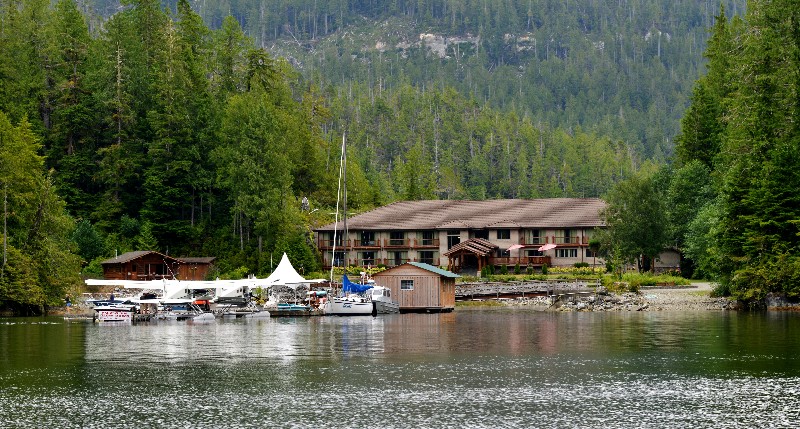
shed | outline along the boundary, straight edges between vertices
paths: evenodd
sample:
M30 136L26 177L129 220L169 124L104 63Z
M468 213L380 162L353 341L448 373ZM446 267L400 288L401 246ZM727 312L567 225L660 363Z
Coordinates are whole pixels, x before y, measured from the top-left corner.
M448 271L444 270L428 264L419 262L409 262L372 275L376 283L391 290L391 296L398 301L401 312L448 312L453 310L455 306L455 280L461 276Z
M214 258L210 257L198 258L176 258L153 251L134 251L124 253L115 257L102 261L104 280L146 280L169 279L192 280L204 280Z
M209 271L210 271L216 258L214 257L179 257L178 259L181 263L178 270L178 278L181 280L204 280L208 278Z

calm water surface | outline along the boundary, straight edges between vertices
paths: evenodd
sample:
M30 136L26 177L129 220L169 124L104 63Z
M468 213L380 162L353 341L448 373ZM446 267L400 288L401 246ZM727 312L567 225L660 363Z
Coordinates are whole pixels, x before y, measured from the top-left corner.
M565 313L502 310L460 310L450 314L416 314L350 318L328 317L219 321L207 324L166 323L103 327L89 322L67 322L59 318L0 319L0 428L217 427L604 427L800 427L800 314L778 312L751 314L716 312Z

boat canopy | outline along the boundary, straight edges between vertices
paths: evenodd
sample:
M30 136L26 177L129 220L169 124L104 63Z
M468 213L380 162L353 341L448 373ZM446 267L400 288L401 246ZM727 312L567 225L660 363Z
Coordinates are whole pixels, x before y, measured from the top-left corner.
M344 293L362 293L374 287L372 284L359 284L351 282L345 274L342 280L342 289Z

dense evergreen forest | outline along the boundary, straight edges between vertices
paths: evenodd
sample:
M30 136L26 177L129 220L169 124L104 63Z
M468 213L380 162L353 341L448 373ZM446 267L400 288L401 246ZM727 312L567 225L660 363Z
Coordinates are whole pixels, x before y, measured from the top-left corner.
M684 249L703 275L722 277L735 293L737 274L762 260L767 245L774 256L795 260L797 236L785 238L797 218L784 200L761 207L779 183L796 183L796 174L782 166L798 153L792 127L797 73L780 74L788 62L796 73L798 44L780 15L761 16L760 11L781 7L785 2L750 2L745 20L726 18L743 13L742 2L727 2L734 12L724 13L711 3L638 1L522 2L419 1L232 3L130 0L122 4L39 0L0 0L0 184L3 194L3 264L0 273L0 302L28 308L59 302L67 288L78 283L78 271L97 272L98 260L129 250L154 249L175 256L217 255L221 275L267 274L285 250L296 266L307 272L319 268L310 229L329 220L335 206L341 138L348 137L348 206L357 212L400 199L447 198L518 198L609 195L612 206L637 190L651 189L635 202L649 203L667 219L655 240ZM418 37L421 28L462 37L465 43L445 44L444 57L423 45L393 48ZM747 28L771 28L781 37L762 53ZM768 185L745 157L752 152L771 161L768 172L779 174ZM650 250L619 246L624 237L620 234L605 246L612 255L646 255ZM703 60L707 30L714 23L713 43L729 30L730 49L711 44ZM375 37L380 27L387 22L409 25L407 32ZM356 39L354 26L367 20L372 36ZM782 95L780 107L761 95L765 88ZM744 125L763 127L755 144ZM785 123L762 121L779 110ZM673 152L677 134L677 164L665 164ZM754 230L745 238L734 232L746 226ZM300 208L303 196L310 200L310 210ZM367 46L389 45L391 50L363 48ZM766 84L756 77L770 72Z
M721 0L586 0L574 1L552 0L333 0L230 1L196 0L190 4L211 28L220 28L225 17L231 14L258 46L266 48L273 56L288 58L299 73L322 88L331 85L341 91L350 91L350 85L360 85L367 91L378 93L402 91L407 83L421 90L454 90L477 103L527 118L533 123L569 130L578 128L624 142L640 156L666 162L673 153L675 137L694 82L703 72L705 41ZM102 17L118 11L119 0L97 0L93 7ZM745 0L724 0L728 13L738 15L745 11ZM161 3L174 10L174 0Z

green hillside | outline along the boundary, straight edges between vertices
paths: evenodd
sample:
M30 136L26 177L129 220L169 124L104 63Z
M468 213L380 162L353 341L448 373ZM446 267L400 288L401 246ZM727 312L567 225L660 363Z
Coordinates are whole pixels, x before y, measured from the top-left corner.
M210 27L217 28L229 13L238 20L245 33L275 56L287 57L302 75L320 85L347 86L353 83L365 84L378 92L395 90L407 83L419 88L443 90L449 86L483 106L515 111L537 123L568 129L578 126L624 142L644 157L664 161L672 155L680 119L687 105L692 83L704 72L702 52L720 2L689 0L586 0L570 2L559 0L409 0L337 1L293 0L269 2L251 0L231 1L205 0L192 2L192 6ZM723 1L730 14L743 14L745 0ZM112 5L98 5L99 10L116 10Z
M696 78L705 72L705 41L719 7L707 2L612 1L550 2L320 2L230 3L181 1L167 7L155 0L131 0L122 7L102 2L79 7L75 0L0 2L0 182L4 195L4 264L0 274L0 302L29 297L31 306L58 300L68 276L51 273L77 271L77 253L92 271L98 259L128 250L151 249L175 255L215 255L222 274L268 273L282 251L307 271L317 267L317 256L309 235L311 227L331 220L335 205L342 135L348 139L348 207L357 212L400 199L582 197L601 196L648 165L664 165L673 152L675 138ZM691 123L686 121L679 149L691 152ZM20 292L31 283L45 288L36 295ZM743 14L741 2L731 2L729 15ZM697 93L691 112L706 111ZM303 211L299 202L307 196L312 209Z

